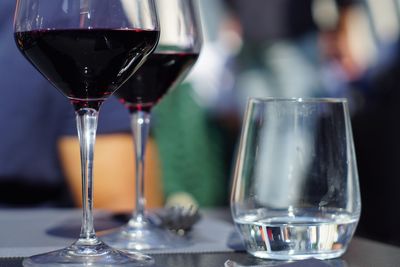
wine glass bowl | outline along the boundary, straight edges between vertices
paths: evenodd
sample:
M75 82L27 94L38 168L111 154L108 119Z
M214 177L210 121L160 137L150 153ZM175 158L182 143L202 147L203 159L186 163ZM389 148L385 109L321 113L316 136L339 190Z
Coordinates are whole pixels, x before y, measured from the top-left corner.
M116 96L124 103L131 113L143 110L149 113L153 106L171 89L186 77L186 75L197 60L203 43L202 38L201 26L196 7L196 1L192 0L155 0L161 28L160 39L156 50L150 55L146 62L138 72L133 76L116 92Z
M127 253L109 247L97 238L93 225L93 152L96 134L98 114L101 104L135 72L154 49L159 39L159 25L153 0L72 0L68 1L58 0L17 0L14 20L15 42L20 51L35 68L69 99L76 112L78 136L80 141L82 168L82 189L83 211L81 232L78 240L67 248L31 257L24 261L24 266L133 266L153 263L152 257L137 253Z
M119 1L115 0L86 1L70 1L65 5L63 1L55 0L38 0L34 1L20 0L17 5L17 10L15 20L15 37L17 46L24 55L51 83L79 107L91 106L89 102L99 105L136 71L145 58L153 49L159 38L159 31L153 18L153 23L145 22L143 26L139 27L140 23L125 9L135 4L124 4L128 1L123 1L118 5ZM53 15L61 13L60 17ZM119 14L119 19L114 18ZM32 13L37 15L33 18Z
M183 246L187 245L187 241L152 223L145 213L144 180L144 158L151 117L151 110L166 93L177 85L187 74L198 58L202 44L201 28L195 0L155 0L161 29L159 42L156 49L148 58L141 68L117 90L115 94L130 112L133 137L135 145L136 164L136 207L129 222L121 228L102 236L103 240L115 247L124 249L135 250L163 249Z

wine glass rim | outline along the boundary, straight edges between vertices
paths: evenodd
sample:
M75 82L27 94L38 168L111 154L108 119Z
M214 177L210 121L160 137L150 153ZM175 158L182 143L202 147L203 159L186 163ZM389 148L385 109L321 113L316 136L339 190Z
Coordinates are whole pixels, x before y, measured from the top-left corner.
M251 103L273 102L296 102L300 103L304 102L309 103L346 103L348 102L347 98L326 97L250 97L248 101Z

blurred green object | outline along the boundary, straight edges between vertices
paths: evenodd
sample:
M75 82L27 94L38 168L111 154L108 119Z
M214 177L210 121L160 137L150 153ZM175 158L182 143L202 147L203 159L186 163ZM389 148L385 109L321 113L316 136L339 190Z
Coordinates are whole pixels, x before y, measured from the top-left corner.
M164 193L167 198L176 193L183 192L190 194L198 203L200 207L213 206L220 206L228 203L227 194L229 185L227 183L229 174L226 170L226 164L224 160L224 153L222 135L217 126L210 121L212 121L208 115L206 109L202 107L196 102L193 90L189 83L182 83L165 97L154 109L153 114L154 122L152 130L158 146L161 162Z

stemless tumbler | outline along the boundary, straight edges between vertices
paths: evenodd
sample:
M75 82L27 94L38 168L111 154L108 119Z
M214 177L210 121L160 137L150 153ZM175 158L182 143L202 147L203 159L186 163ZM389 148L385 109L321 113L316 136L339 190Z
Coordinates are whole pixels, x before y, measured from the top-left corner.
M353 235L360 216L361 206L358 177L350 119L346 100L333 98L287 99L268 98L266 99L250 99L246 110L232 187L231 202L232 216L244 242L247 251L257 257L273 259L292 260L310 258L328 259L338 257L344 253Z

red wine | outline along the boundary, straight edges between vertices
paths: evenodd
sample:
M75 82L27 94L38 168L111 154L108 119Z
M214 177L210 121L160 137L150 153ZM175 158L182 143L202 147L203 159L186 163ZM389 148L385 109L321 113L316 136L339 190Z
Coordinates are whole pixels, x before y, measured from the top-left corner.
M67 29L59 30L52 29L48 30L39 30L20 32L15 33L16 44L24 55L53 85L64 93L72 102L76 109L87 107L98 108L103 101L126 81L141 64L144 57L148 55L157 44L159 35L158 31L116 29Z
M149 111L157 102L179 79L184 77L198 58L198 53L172 52L155 52L148 57L148 58L141 68L125 83L114 93L128 109L131 113L140 110Z

